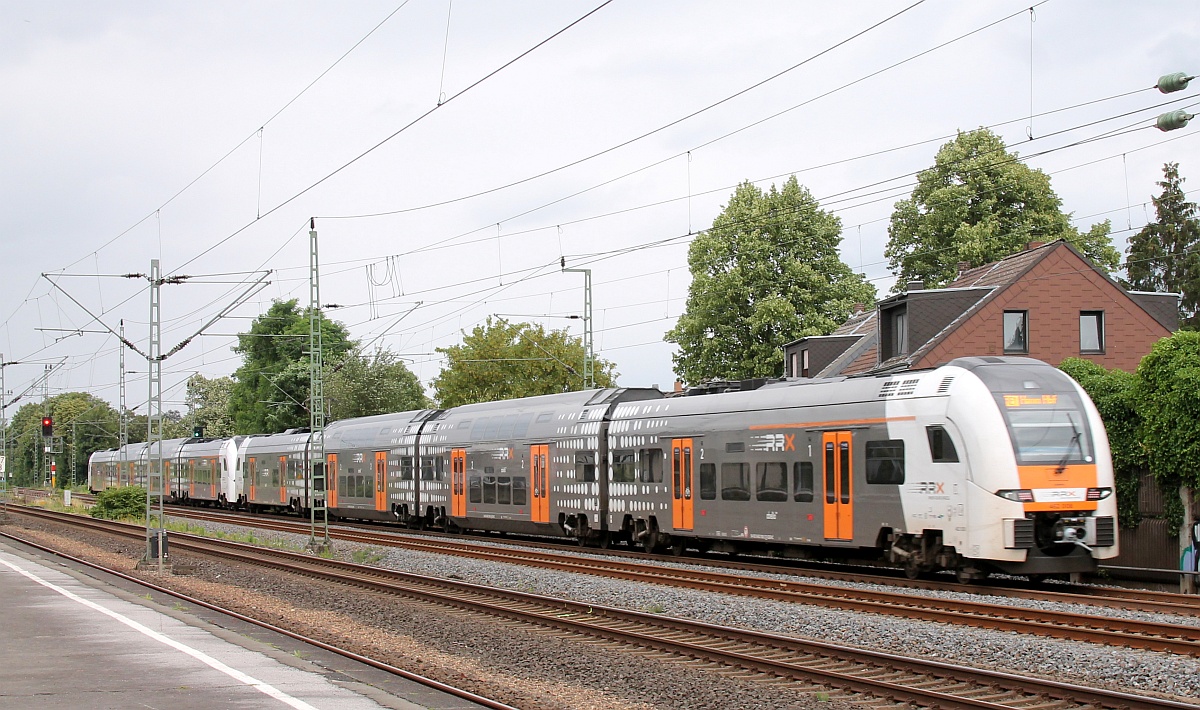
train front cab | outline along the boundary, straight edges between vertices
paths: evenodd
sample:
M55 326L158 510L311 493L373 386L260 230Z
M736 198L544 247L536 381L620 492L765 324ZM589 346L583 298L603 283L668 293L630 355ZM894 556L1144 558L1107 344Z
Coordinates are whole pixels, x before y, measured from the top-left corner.
M967 369L973 377L958 377L949 415L962 425L970 468L967 501L970 524L964 554L998 571L1035 577L1047 575L1094 571L1098 561L1118 555L1115 488L1109 445L1100 416L1082 389L1059 369L1028 358L962 358L949 364Z

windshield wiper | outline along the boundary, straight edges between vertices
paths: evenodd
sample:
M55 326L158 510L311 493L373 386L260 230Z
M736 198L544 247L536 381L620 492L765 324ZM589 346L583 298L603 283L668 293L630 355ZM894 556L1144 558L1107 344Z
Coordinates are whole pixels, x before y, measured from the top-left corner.
M1062 459L1055 470L1056 475L1064 472L1071 455L1072 444L1079 448L1080 454L1083 454L1081 442L1081 432L1075 423L1069 411L1066 416L1074 432Z

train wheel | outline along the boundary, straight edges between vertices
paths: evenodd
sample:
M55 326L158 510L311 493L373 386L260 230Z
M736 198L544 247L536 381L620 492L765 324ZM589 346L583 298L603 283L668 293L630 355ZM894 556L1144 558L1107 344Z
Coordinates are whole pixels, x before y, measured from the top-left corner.
M678 557L682 556L685 550L685 540L681 538L677 538L672 542L671 551L672 555Z
M914 580L918 579L921 574L921 570L918 564L913 561L911 561L903 566L904 573L907 579Z
M597 546L601 549L609 549L611 542L610 536L608 532L601 532L597 541Z
M655 553L660 543L658 532L654 529L649 529L642 541L642 545L645 552L650 553Z

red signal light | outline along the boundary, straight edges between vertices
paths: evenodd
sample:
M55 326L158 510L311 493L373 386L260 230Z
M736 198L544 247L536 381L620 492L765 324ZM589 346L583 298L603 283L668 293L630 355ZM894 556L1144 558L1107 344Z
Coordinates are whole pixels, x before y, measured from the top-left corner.
M53 434L53 418L48 416L42 418L42 429L43 437L51 437Z

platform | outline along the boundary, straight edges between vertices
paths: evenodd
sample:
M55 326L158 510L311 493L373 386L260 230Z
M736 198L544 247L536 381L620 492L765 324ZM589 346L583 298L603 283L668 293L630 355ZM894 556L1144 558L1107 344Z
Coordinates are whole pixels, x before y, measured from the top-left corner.
M188 609L182 604L165 605L142 597L133 583L101 579L103 572L75 570L70 564L0 537L0 707L46 710L153 708L175 710L286 708L332 710L372 710L380 708L454 710L479 706L215 612Z

